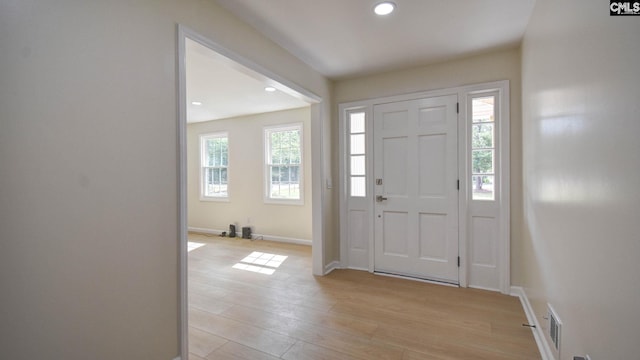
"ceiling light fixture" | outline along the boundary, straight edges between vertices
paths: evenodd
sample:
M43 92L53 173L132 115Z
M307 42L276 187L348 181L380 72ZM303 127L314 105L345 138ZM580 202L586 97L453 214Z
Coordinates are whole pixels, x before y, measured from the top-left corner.
M265 87L265 91L270 92L275 92L276 90L276 88L272 87L268 86L270 87Z
M387 15L393 12L394 11L396 6L393 2L386 1L378 4L374 7L374 11L377 15L381 15L382 16Z
M198 101L192 101L191 104L197 106L201 106L202 104L202 102Z

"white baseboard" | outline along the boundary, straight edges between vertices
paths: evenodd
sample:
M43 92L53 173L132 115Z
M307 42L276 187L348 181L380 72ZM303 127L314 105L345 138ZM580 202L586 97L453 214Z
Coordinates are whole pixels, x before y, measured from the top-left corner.
M174 360L181 360L181 357L179 356L173 359Z
M500 290L495 288L484 287L480 286L470 285L467 287L482 290L493 291L491 292L496 292L500 293Z
M331 263L327 264L324 268L324 275L327 275L334 270L340 268L340 262L338 261L332 261Z
M252 233L252 237L255 239L259 239L278 242L295 244L311 246L313 242L310 240L285 237L273 235ZM228 230L221 230L205 228L193 227L188 227L188 231L192 232L208 234L219 235L223 232L228 232ZM241 240L241 231L239 237Z
M537 345L542 358L542 360L556 360L551 350L551 348L536 317L532 307L523 288L518 286L511 286L511 295L514 296L519 297L528 321L529 325L535 325L535 328L531 328Z
M191 232L206 234L217 235L223 234L221 233L229 230L221 230L205 228L192 227L188 227L188 231Z
M251 235L255 238L260 238L264 240L286 243L287 243L303 245L311 246L312 245L312 241L310 240L284 237L272 235L262 234L253 234Z
M367 268L362 267L350 266L344 267L343 265L343 268L351 269L352 270L365 271L369 271L369 269Z

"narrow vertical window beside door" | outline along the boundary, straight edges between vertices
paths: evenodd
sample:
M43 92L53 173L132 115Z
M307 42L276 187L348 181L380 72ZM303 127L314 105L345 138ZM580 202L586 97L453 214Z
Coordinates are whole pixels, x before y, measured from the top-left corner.
M472 98L472 129L471 133L472 163L472 176L471 183L473 200L495 200L495 95Z
M366 169L365 124L365 112L354 112L349 114L349 119L348 123L350 136L349 143L349 151L350 157L349 168L350 190L350 196L355 197L366 197Z

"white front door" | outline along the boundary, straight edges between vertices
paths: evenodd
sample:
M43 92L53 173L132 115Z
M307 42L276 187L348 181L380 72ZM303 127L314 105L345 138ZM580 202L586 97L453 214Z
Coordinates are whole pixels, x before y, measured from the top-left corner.
M457 94L378 105L374 106L374 130L375 232L374 271L417 277L458 284L458 214L457 127Z

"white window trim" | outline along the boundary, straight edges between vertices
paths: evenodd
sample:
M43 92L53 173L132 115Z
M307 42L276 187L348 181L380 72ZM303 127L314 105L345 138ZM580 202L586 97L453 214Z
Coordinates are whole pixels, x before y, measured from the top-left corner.
M468 203L479 202L493 202L500 203L499 197L502 195L500 190L502 178L500 175L500 171L503 165L500 161L501 157L501 147L502 137L499 131L506 125L502 124L501 117L502 112L500 106L501 104L500 91L496 89L491 89L472 92L467 93L467 105L466 117L468 136L469 166L467 170L470 177L477 176L492 176L494 179L493 199L474 198L473 189L474 185L470 179L467 179L469 188L467 189L469 196ZM473 125L478 124L473 122L473 100L486 97L494 97L494 121L483 123L487 124L491 123L493 127L493 143L491 148L474 149L472 142ZM474 174L472 155L474 150L493 150L493 172L484 174L480 173Z
M199 139L200 154L199 163L199 185L200 191L199 197L200 201L229 202L231 194L230 191L230 169L230 162L228 161L226 166L227 172L227 196L205 196L204 191L205 184L204 183L204 169L203 162L205 158L204 142L209 139L222 138L227 137L225 138L229 139L228 132L224 131L223 132L219 132L200 134ZM227 151L228 160L230 156L230 146L228 146Z
M471 237L470 216L494 216L499 219L498 228L497 259L499 270L499 290L504 294L510 294L511 289L510 282L510 186L510 109L509 82L505 80L496 82L465 87L464 96L459 103L467 105L460 106L462 119L465 123L466 138L464 151L470 159L465 165L467 169L460 169L461 173L467 172L464 185L466 194L465 205L465 213L467 217L465 222L468 245L470 247ZM476 97L495 96L494 147L494 200L472 200L471 169L471 161L470 157L471 149L472 101ZM467 277L472 272L471 263L467 263L469 268L465 269ZM469 283L468 287L473 287L494 290ZM470 252L466 249L465 257ZM461 191L463 185L461 181Z
M366 120L367 118L367 112L359 108L357 109L351 109L346 111L345 127L347 128L345 136L349 137L348 143L349 145L346 156L347 160L345 165L346 169L348 185L347 186L347 196L353 198L367 198L368 190L366 184L369 177L369 172L370 170L367 163L370 156L370 152L367 148L368 146L367 131L372 131L367 128ZM350 143L351 136L356 134L365 136L365 148L363 154L352 154L351 151L351 141ZM352 132L350 121L351 121L351 115L362 113L365 119L365 132L357 133ZM353 175L351 165L351 160L353 156L363 156L365 160L365 171L363 175ZM352 195L352 183L354 178L363 178L365 181L364 195Z
M296 205L304 205L304 133L303 122L295 123L281 124L263 127L263 138L264 142L263 147L264 151L263 166L263 195L265 204ZM299 188L300 199L275 199L270 197L270 173L269 169L270 147L270 133L277 131L287 131L290 130L299 130L300 134L300 151Z

